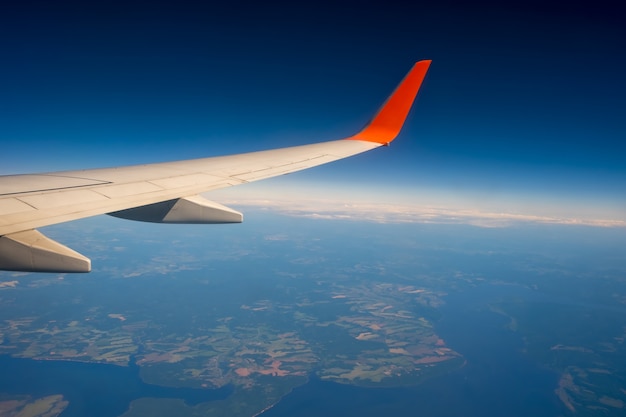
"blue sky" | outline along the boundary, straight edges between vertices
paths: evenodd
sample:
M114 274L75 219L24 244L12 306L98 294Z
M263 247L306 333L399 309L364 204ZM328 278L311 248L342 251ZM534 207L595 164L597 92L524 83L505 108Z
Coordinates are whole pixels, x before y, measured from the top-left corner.
M626 31L619 13L610 3L558 6L546 2L496 5L447 2L425 5L381 2L366 6L363 2L271 4L240 2L218 5L207 2L54 2L26 0L0 10L0 49L3 55L0 71L0 174L134 164L209 156L309 143L348 136L361 128L416 60L434 60L404 131L393 146L263 185L264 192L277 194L285 183L293 187L314 185L321 194L341 194L345 189L388 200L401 197L436 205L480 205L483 209L557 214L566 213L626 220L626 129L623 117L626 112Z

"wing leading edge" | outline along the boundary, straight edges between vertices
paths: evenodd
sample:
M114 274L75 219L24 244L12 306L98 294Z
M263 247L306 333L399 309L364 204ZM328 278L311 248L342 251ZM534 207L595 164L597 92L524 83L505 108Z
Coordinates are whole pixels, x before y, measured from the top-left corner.
M300 146L226 156L125 167L24 175L0 176L0 269L34 272L89 272L91 268L90 259L46 237L35 228L102 214L134 220L164 223L233 223L242 221L241 213L203 198L200 193L294 172L341 159L389 144L400 132L431 62L427 60L416 63L372 119L359 133L345 139Z

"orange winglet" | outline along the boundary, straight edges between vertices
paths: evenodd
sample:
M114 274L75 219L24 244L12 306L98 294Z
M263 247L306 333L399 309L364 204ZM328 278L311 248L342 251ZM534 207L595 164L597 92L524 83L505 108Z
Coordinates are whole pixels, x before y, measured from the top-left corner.
M432 60L424 60L416 63L396 88L366 127L355 135L346 139L351 140L359 140L379 143L385 145L387 145L397 137L404 123Z

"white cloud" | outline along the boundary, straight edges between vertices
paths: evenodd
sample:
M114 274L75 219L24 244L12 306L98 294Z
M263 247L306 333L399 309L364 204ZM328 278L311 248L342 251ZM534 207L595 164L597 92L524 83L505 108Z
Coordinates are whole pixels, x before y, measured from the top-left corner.
M582 225L598 227L626 227L626 220L547 216L518 213L489 211L420 205L414 204L398 204L363 202L347 203L337 200L275 199L239 198L239 199L220 200L221 203L237 207L252 207L271 210L292 216L320 219L336 219L352 221L367 221L379 223L425 223L448 224L467 224L482 227L505 227L523 223L560 224L569 225Z

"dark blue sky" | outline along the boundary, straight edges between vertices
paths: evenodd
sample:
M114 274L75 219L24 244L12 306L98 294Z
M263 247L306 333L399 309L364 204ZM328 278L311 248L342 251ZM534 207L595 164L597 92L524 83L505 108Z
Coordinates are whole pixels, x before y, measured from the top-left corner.
M337 188L372 183L406 194L435 191L440 195L467 195L469 200L495 196L565 206L576 204L603 217L626 219L626 80L626 27L619 9L610 3L590 2L586 5L551 5L541 2L489 4L442 2L409 5L388 1L371 4L360 2L294 2L290 5L235 1L217 5L212 2L78 2L22 1L0 7L0 144L0 174L71 169L182 159L309 143L348 136L361 128L416 60L434 60L405 129L393 146L291 177L300 183L325 182Z

